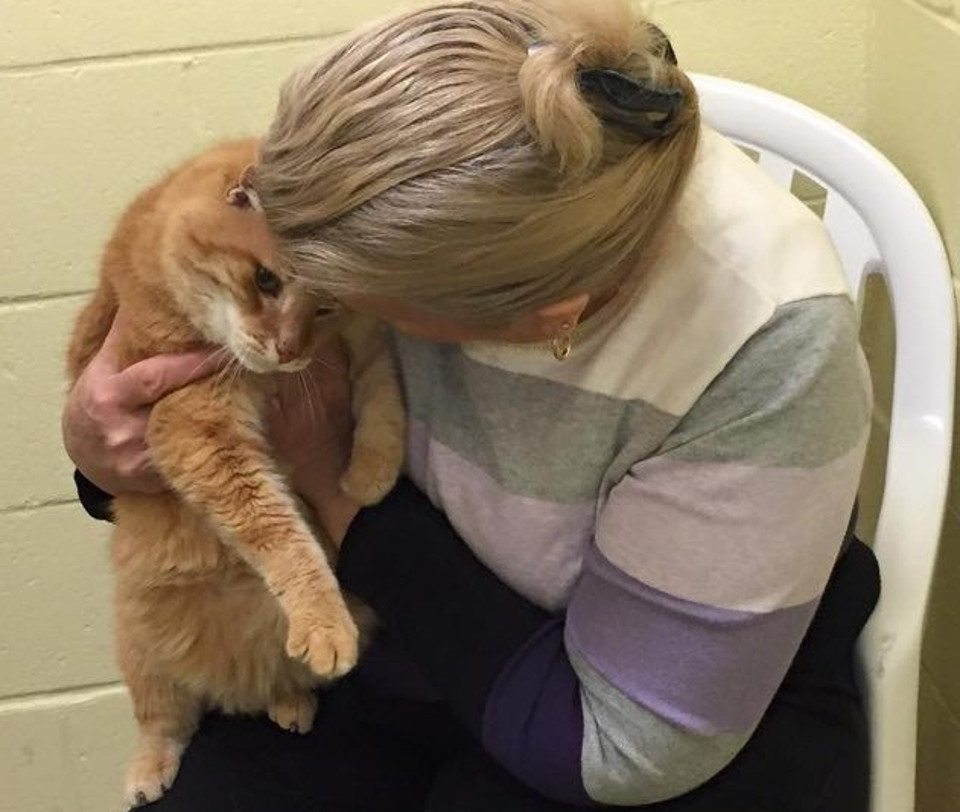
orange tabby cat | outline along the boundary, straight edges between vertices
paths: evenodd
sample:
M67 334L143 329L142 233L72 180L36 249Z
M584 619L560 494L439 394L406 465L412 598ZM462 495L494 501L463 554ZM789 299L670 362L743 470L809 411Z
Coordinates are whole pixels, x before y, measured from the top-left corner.
M256 141L223 144L193 159L141 195L124 215L105 252L99 288L78 320L69 355L69 374L73 382L100 346L119 308L123 315L118 344L121 368L152 355L216 344L236 362L228 373L201 380L158 401L151 413L147 434L154 462L172 489L161 495L119 494L114 503L115 630L118 660L131 694L141 739L127 778L126 799L135 806L156 800L173 781L183 752L206 706L242 713L265 711L283 728L306 733L314 720L316 683L345 674L358 660L358 630L321 547L280 475L263 428L263 408L274 378L264 373L305 369L323 332L339 329L350 354L357 421L353 457L343 486L362 502L376 501L392 486L401 463L404 423L400 394L377 329L364 321L339 319L302 281L286 275L277 265L270 235L251 192L240 179L256 158Z

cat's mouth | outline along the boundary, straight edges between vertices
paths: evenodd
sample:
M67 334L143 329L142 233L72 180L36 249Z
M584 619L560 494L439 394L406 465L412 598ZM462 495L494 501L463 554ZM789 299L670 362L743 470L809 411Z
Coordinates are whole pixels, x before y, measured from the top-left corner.
M302 371L310 365L311 359L309 355L302 356L288 361L281 361L277 352L273 346L267 347L253 346L252 342L243 342L236 345L231 344L229 349L242 367L257 374L269 374L278 372L291 373Z
M248 353L241 354L235 353L235 356L242 367L252 372L260 374L265 374L273 372L277 370L278 364L269 362L267 359Z
M292 373L304 370L310 365L312 359L308 358L297 359L283 363L260 356L248 353L243 356L236 355L237 359L242 366L252 372L259 374L267 374L279 372Z

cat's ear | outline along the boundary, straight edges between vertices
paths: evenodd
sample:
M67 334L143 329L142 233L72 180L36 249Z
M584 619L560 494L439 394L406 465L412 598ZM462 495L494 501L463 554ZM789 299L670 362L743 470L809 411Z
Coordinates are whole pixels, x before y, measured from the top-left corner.
M242 209L250 208L256 211L262 211L262 206L253 185L256 167L252 164L246 167L243 171L237 185L228 190L226 198L228 204Z

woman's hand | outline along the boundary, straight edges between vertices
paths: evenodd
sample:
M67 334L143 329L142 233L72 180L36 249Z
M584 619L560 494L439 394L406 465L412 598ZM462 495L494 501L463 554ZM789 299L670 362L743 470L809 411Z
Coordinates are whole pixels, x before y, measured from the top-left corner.
M165 489L165 484L152 465L146 439L147 423L152 405L165 395L215 371L217 365L208 350L176 355L163 355L146 359L119 371L116 360L117 324L116 320L103 345L81 374L69 395L62 416L63 439L66 451L77 467L90 481L111 494L135 492L159 492Z
M353 432L353 422L348 362L340 341L333 339L321 347L317 358L309 368L301 373L278 375L278 396L274 399L270 417L270 432L277 454L287 465L293 489L312 506L321 525L336 546L340 545L360 506L340 489L340 479L349 464Z

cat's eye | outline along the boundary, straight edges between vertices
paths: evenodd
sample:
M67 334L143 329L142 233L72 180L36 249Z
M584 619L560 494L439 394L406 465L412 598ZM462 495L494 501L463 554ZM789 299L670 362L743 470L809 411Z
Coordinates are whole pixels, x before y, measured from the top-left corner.
M316 318L325 319L336 315L337 309L335 305L326 305L324 306L320 306L316 309L315 314Z
M268 296L273 297L278 296L282 288L282 281L277 275L268 269L262 266L257 266L254 277L255 284L259 291Z

